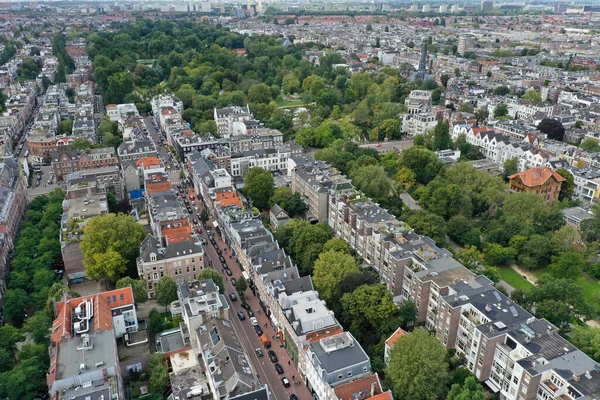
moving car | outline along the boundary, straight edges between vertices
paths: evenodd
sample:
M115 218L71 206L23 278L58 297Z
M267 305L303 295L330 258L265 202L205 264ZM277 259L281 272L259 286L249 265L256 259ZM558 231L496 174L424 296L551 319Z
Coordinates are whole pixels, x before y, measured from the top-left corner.
M270 359L273 363L275 363L279 360L278 359L275 352L273 350L269 350L268 353L268 355Z

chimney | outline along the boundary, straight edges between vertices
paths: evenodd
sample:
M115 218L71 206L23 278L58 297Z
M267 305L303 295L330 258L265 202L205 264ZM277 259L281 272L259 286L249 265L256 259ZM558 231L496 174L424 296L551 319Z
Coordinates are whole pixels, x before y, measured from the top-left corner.
M377 394L376 392L375 394L376 390L376 385L374 380L371 384L370 390L371 396L373 396Z

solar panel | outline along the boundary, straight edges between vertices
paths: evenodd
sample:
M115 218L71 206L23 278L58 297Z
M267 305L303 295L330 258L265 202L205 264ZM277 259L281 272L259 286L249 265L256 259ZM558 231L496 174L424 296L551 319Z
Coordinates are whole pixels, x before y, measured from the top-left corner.
M493 293L497 300L497 301L501 302L502 300L501 296L500 296L499 292L495 291Z
M510 310L513 316L516 317L518 316L518 312L514 306L510 306Z

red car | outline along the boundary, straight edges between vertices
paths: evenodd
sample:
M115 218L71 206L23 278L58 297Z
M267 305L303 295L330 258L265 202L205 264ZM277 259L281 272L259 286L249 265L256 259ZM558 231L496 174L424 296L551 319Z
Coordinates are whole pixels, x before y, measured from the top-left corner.
M200 234L202 234L202 229L197 229L197 233Z

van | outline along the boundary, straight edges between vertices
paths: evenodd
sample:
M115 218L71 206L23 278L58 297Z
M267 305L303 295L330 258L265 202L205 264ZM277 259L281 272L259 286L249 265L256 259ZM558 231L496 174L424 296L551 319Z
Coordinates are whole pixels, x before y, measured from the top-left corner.
M271 343L269 339L266 334L263 333L260 337L260 339L262 343L265 348L269 348L271 347Z

